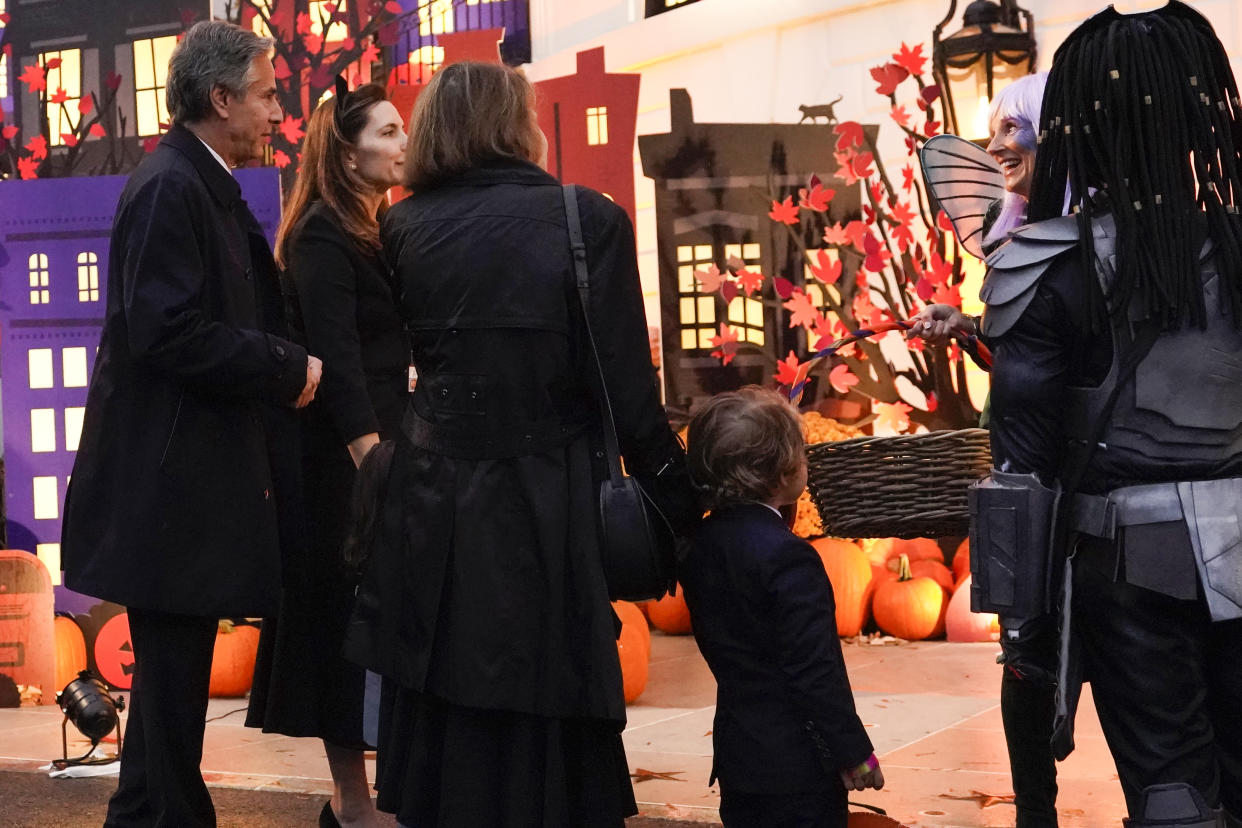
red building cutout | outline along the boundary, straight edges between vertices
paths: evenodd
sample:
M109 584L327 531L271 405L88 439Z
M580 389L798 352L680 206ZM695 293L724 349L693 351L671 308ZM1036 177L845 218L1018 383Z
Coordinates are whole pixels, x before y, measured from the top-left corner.
M625 209L631 220L635 219L634 153L640 74L605 72L604 47L577 53L577 74L536 82L538 119L549 141L548 171L564 183L582 184L604 193Z

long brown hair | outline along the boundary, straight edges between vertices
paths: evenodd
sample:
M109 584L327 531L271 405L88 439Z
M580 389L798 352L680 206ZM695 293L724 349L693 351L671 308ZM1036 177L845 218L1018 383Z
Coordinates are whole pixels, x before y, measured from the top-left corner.
M504 65L460 61L438 70L419 97L412 116L405 160L405 187L413 192L429 188L450 177L492 160L517 159L537 162L541 154L543 139L532 114L534 90L523 75Z
M361 190L361 180L345 168L345 150L356 143L367 122L371 107L387 99L385 89L377 84L366 84L343 96L335 96L321 103L310 117L302 150L301 163L295 183L286 201L275 244L275 260L282 269L287 266L290 235L313 203L320 200L336 215L347 235L363 251L379 251L379 234L377 218L369 212L365 195ZM338 117L337 107L342 107Z

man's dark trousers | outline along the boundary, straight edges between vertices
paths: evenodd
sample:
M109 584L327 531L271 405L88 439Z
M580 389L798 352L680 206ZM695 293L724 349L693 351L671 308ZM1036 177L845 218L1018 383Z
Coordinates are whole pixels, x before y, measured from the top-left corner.
M217 618L179 615L131 607L128 614L135 665L123 746L119 784L110 801L104 828L214 828L216 821L214 808L200 771L213 649L218 625Z

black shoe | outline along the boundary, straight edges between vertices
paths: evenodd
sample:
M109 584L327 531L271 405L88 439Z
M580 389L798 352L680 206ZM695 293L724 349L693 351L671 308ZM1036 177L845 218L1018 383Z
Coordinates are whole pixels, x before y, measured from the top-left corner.
M323 808L319 816L319 828L342 828L332 809L330 801L325 803Z

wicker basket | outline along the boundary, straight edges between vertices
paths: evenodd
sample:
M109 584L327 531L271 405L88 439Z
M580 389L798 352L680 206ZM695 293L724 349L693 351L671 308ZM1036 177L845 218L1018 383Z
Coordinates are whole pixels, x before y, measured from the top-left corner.
M808 447L808 486L826 534L846 538L891 537L909 538L965 535L969 527L967 488L990 472L991 460L988 432L983 429L965 429L886 437L864 437L843 441L814 444Z

